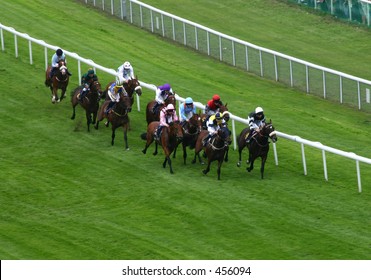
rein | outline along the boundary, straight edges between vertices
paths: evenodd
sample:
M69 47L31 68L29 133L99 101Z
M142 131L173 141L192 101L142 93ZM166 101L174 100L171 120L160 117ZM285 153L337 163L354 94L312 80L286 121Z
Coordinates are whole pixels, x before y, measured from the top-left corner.
M128 115L128 111L126 110L124 114L120 114L113 109L112 108L112 112L116 115L120 117L126 117L124 116Z
M277 132L274 131L270 132L268 136L263 134L261 133L263 132L259 132L259 133L254 135L252 138L255 139L256 142L259 147L266 147L270 144L269 143L268 139L272 137L272 136L276 134L276 133ZM266 144L259 143L258 138L256 138L256 135L260 135L262 138L267 139L267 140Z
M216 142L216 137L209 143L212 149L215 150L222 150L227 147L228 147L228 145L227 141L224 141L224 145L220 147L216 147L214 144L215 140ZM220 137L219 135L218 137Z

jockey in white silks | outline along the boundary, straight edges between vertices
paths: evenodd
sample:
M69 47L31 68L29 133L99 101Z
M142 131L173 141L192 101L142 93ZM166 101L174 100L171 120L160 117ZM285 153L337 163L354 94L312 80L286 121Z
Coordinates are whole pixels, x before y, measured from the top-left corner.
M126 61L117 69L116 83L117 85L121 85L128 82L128 80L133 79L135 78L134 73L133 67L131 66L130 62Z

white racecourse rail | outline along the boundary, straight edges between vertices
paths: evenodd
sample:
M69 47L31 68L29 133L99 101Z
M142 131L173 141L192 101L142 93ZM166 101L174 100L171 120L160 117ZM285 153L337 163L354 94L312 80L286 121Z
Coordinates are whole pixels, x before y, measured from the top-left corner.
M326 157L326 151L355 160L356 164L357 177L358 181L358 191L362 193L361 177L360 173L359 162L371 164L371 159L360 156L350 152L346 152L326 146L318 142L315 142L300 138L299 136L293 136L277 131L276 130L277 136L300 143L301 144L303 168L304 168L304 174L307 175L306 162L304 147L306 145L316 148L322 151L324 173L324 177L327 182L328 179ZM30 37L28 34L18 32L14 28L5 26L0 23L0 30L1 48L4 53L5 49L5 43L3 34L3 30L10 32L14 35L15 56L18 57L18 37L28 41L29 49L29 56L30 64L33 64L32 47L32 42L44 47L45 48L45 69L47 68L49 59L48 56L48 49L55 50L60 47L48 44L41 40ZM81 62L91 66L95 69L98 69L111 75L116 77L116 71L97 64L92 60L81 57L77 54L64 50L66 56L75 59L78 65L78 84L81 79ZM234 115L230 112L232 123L232 129L234 144L234 149L236 149L236 135L235 122L237 121L246 124L248 123L246 119ZM146 88L155 91L157 86L140 81L141 85ZM275 160L275 164L278 165L278 157L276 147L276 143L273 143L273 147ZM195 102L196 107L204 111L205 105L199 102ZM176 94L176 98L179 103L183 102L186 99ZM137 94L137 101L138 111L140 111L140 98Z

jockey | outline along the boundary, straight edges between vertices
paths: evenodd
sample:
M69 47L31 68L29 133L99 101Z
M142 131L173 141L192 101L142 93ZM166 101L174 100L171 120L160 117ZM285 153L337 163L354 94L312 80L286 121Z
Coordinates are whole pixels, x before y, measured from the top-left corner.
M83 87L83 88L79 96L79 101L82 101L85 96L90 89L90 84L95 81L98 81L98 77L97 76L92 68L90 68L87 73L84 74L81 79L81 84Z
M220 99L220 96L216 94L215 94L212 99L208 101L205 107L205 113L209 116L210 116L218 112L221 105L223 105Z
M117 70L116 84L119 85L121 85L128 82L129 79L135 79L133 67L131 65L129 61L125 61Z
M193 103L193 99L191 97L187 97L185 100L185 102L180 105L180 120L181 124L183 124L189 120L191 117L192 119L193 114L196 114L196 108Z
M166 83L166 84L159 86L156 90L156 95L155 100L156 102L152 110L153 110L153 113L156 114L159 106L162 104L165 104L165 100L166 100L168 96L174 94L170 84Z
M52 68L50 74L50 78L54 77L53 76L57 70L59 66L59 62L62 60L66 61L65 55L61 49L57 49L55 53L52 57L51 64ZM70 77L72 75L67 69L67 73Z
M162 129L164 126L169 127L169 125L170 123L178 121L178 117L176 113L176 111L173 105L172 104L168 104L167 107L163 108L160 112L160 122L155 135L155 138L159 140Z
M123 93L127 93L122 85L117 86L116 83L113 83L108 90L108 95L110 99L110 102L107 107L105 113L108 114L109 112L115 104L116 103L120 102L120 94Z
M203 140L203 146L205 147L209 141L213 138L214 138L217 133L217 132L223 124L224 119L223 118L222 113L219 113L219 112L209 117L207 124L207 129L209 133Z
M249 143L251 139L254 134L259 132L261 126L265 124L265 119L264 112L262 107L256 107L255 111L251 112L249 115L247 120L248 120L250 130L249 134L246 139L246 142Z

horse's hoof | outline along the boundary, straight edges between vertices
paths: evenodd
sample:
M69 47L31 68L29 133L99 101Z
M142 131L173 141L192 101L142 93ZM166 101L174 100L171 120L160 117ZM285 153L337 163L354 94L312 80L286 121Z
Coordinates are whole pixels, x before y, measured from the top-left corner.
M142 153L145 154L146 154L146 150L142 150Z
M241 165L241 163L239 161L237 164L237 167L240 167Z
M195 164L196 162L196 160L192 160L192 162L190 163Z
M202 171L205 176L207 173L207 172L208 171L204 170Z
M251 169L250 168L246 168L247 171L250 172L251 172Z
M129 151L130 149L131 148L126 148L126 151Z

